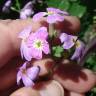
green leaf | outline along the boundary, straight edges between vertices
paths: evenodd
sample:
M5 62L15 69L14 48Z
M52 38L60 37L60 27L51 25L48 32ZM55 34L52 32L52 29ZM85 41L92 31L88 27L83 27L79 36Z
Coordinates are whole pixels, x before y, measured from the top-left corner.
M46 2L49 8L50 7L54 7L58 8L58 4L59 4L61 0L46 0Z
M60 8L62 10L68 10L70 5L70 4L68 0L61 0L61 2L57 5L59 5L58 8Z
M78 16L80 18L84 15L86 11L86 7L78 4L79 3L73 3L69 10L69 13L74 16Z
M74 2L79 1L77 0L71 0L69 1Z
M52 50L53 56L57 57L61 57L64 50L63 47L59 46L55 46L51 48L53 49Z
M52 7L59 8L62 10L67 10L69 8L70 4L68 0L47 0L46 2L48 6L48 7Z

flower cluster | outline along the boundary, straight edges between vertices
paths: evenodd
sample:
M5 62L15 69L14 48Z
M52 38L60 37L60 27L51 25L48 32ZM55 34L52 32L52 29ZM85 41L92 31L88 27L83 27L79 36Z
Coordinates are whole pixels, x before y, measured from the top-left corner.
M21 79L22 79L23 82L25 86L32 86L34 85L34 81L38 75L40 70L40 68L35 66L34 68L34 66L30 68L26 68L26 66L27 62L32 60L33 58L36 59L41 59L43 58L43 54L51 54L51 56L53 52L52 51L52 47L55 51L57 56L63 56L61 55L60 54L65 51L62 51L62 49L67 51L74 47L75 49L75 50L71 58L69 59L74 60L75 60L79 61L85 46L83 42L79 40L77 36L70 35L64 32L60 32L62 33L58 36L60 37L55 37L58 38L61 42L61 43L58 48L51 44L49 45L49 41L50 41L50 44L51 43L50 39L51 40L54 38L50 36L50 33L47 29L49 28L45 27L41 27L37 30L35 32L32 30L32 26L30 26L26 27L21 33L20 31L18 38L22 39L21 40L21 45L20 50L22 59L24 58L26 61L20 69L17 74L17 83L18 85ZM65 15L69 15L68 13L60 10L61 9L51 8L47 8L47 12L40 12L34 15L33 17L33 21L35 22L39 21L42 17L44 17L46 18L46 22L50 25L52 26L56 23L58 22L62 22L64 21L64 17ZM52 31L51 33L54 32L55 29L53 28L54 30L51 30ZM50 27L49 29L50 32L50 30ZM62 43L62 47L61 45Z

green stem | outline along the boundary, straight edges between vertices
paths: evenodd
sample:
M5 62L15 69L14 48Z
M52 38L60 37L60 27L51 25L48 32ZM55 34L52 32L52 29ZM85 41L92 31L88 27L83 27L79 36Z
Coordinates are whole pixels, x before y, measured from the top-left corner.
M20 5L19 0L16 0L16 6L18 9L19 11L20 9Z
M21 12L13 7L11 7L11 11L12 10L16 12L19 13Z
M49 24L49 36L52 38L54 34L54 25L53 24Z

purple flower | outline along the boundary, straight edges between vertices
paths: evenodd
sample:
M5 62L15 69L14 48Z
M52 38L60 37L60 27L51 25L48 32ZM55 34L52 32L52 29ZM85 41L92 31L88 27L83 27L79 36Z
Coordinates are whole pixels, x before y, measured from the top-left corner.
M63 43L63 48L65 49L69 49L73 47L77 39L77 36L69 35L65 33L62 33L60 36L61 43Z
M47 28L46 27L42 27L40 28L36 31L36 32L31 34L28 39L28 43L27 41L28 45L28 47L30 47L32 51L31 53L32 57L32 58L41 59L42 57L42 52L46 53L44 54L49 54L50 52L49 45L47 41L46 40L48 36Z
M33 3L31 1L27 3L21 11L20 14L20 18L22 19L26 19L32 15L34 13L33 8Z
M51 24L56 22L59 21L60 21L60 22L64 20L64 15L68 15L68 13L60 10L61 9L51 8L47 8L47 12L40 12L33 16L33 20L36 21L40 20L42 17L48 17L46 18L48 23L52 23Z
M8 13L10 9L12 2L11 0L7 0L4 5L2 9L2 11Z
M26 87L32 87L34 84L34 82L33 82L36 78L38 75L40 71L40 68L39 67L35 67L35 66L30 68L26 68L26 66L27 62L26 62L22 65L24 66L21 66L17 74L17 83L19 86L21 78L23 82Z
M77 39L75 46L76 48L74 53L71 58L71 60L75 60L79 61L85 48L85 45L82 41L78 40Z
M20 50L22 59L24 56L26 60L30 61L32 58L31 54L30 53L32 52L31 47L30 49L27 45L27 40L31 33L32 29L31 25L30 27L29 25L28 27L24 29L21 33L20 32L18 37L22 39L21 44Z

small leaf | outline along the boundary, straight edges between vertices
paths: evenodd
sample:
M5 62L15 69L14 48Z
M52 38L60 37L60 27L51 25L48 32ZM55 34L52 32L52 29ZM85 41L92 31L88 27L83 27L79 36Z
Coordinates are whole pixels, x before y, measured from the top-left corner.
M86 7L78 4L79 3L73 3L69 10L69 13L74 16L78 16L80 18L84 15L86 11Z
M55 46L51 48L53 49L52 50L53 56L57 57L61 57L64 50L63 47L59 46Z
M58 4L59 4L61 0L46 0L46 2L49 8L50 7L54 7L58 8Z
M58 8L60 8L62 10L68 10L70 5L69 1L67 0L60 0L62 1L58 4Z
M69 8L70 4L68 0L47 0L46 2L48 6L49 7L53 7L58 8L62 10L67 10Z

